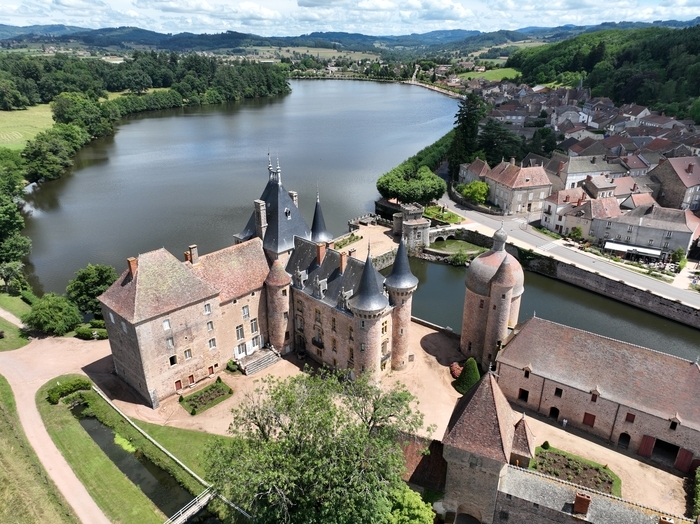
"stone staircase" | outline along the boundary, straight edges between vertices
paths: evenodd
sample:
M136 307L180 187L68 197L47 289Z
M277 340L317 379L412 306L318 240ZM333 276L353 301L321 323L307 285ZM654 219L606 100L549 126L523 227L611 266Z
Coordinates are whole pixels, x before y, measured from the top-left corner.
M266 348L261 348L251 355L240 359L239 366L245 375L251 375L274 364L280 360L280 356L273 350Z

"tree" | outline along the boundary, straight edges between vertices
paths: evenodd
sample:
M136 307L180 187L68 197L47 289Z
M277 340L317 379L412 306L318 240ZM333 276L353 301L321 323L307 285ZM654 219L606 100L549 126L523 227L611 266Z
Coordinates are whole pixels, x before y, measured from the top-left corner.
M124 80L126 87L132 93L140 95L148 91L152 86L152 78L146 73L139 69L134 69L125 75Z
M440 198L446 190L446 182L431 171L425 164L416 170L415 165L411 162L405 162L379 178L377 182L377 189L382 196L388 199L395 198L401 202L408 203L414 202L425 205L432 201Z
M6 263L14 261L19 261L30 254L32 244L30 238L22 235L17 231L16 231L0 242L0 263Z
M461 194L469 201L476 204L484 204L488 198L489 190L488 184L486 182L475 180L464 186L461 190Z
M418 493L412 490L406 484L402 484L391 492L392 510L387 524L433 524L435 515L430 504L423 501Z
M30 103L28 99L17 90L17 87L12 80L4 79L0 79L0 110L7 111L18 109L26 109L26 106Z
M18 261L9 262L0 264L0 278L3 280L5 288L5 293L10 293L10 283L20 275L21 275L24 264Z
M467 360L463 368L461 373L454 383L454 387L459 393L464 394L479 381L480 375L477 364L474 358L470 356Z
M570 238L574 240L578 240L582 238L583 236L583 231L581 226L574 226L571 230L569 234Z
M91 99L86 95L72 92L68 93L64 92L56 96L51 104L53 118L56 123L69 124L75 124L83 128L88 132L90 136L104 136L113 132L113 126L112 122L103 117L99 102Z
M469 93L461 102L455 117L455 133L454 138L447 155L449 164L448 169L450 177L454 180L458 174L460 164L471 162L478 148L477 140L479 132L479 123L486 113L486 108L485 104L480 97L473 93Z
M405 466L402 445L422 427L422 415L411 408L414 398L402 385L385 391L370 383L365 374L352 381L346 371L323 371L315 373L305 373L283 379L269 376L233 410L233 421L228 430L235 437L229 441L220 440L207 450L207 475L219 492L252 515L252 523L299 523L320 522L332 524L371 523L387 523L392 510L391 493L402 486L401 476Z
M8 237L13 233L20 230L24 227L24 220L17 205L9 196L0 194L0 239L4 239Z
M118 276L115 270L112 266L97 264L96 265L88 264L88 266L76 272L76 278L69 281L66 291L66 295L69 300L76 305L81 312L85 314L92 314L96 317L101 318L101 307L97 297L104 292L117 280Z
M0 193L12 197L18 196L22 193L24 185L23 182L26 171L25 163L20 151L4 148L0 148Z
M521 149L522 143L520 138L498 121L493 119L489 119L483 128L481 133L478 138L478 147L486 153L487 160L490 165L495 165L505 159L521 157Z
M40 331L50 335L62 336L72 330L80 324L82 320L80 313L75 305L66 298L52 293L48 293L36 301L29 312L22 316L21 320L28 328Z
M671 253L671 261L674 263L678 263L682 261L686 256L685 250L681 247L680 247Z

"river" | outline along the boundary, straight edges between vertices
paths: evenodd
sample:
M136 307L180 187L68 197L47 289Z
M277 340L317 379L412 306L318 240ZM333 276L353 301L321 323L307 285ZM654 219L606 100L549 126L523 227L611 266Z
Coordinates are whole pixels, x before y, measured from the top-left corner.
M164 246L178 257L193 242L203 254L232 244L232 235L242 230L252 210L252 200L259 197L267 179L267 153L280 161L285 188L298 191L302 213L310 224L318 185L327 225L335 236L347 231L347 219L373 210L376 178L443 135L452 127L457 101L416 86L346 81L292 81L292 94L276 99L251 100L219 106L205 106L135 115L118 124L115 135L95 141L79 151L74 168L61 180L45 184L26 198L31 212L25 231L34 241L30 264L34 289L62 293L74 272L90 263L111 264L121 273L128 257ZM696 330L544 277L528 274L520 319L534 314L566 324L693 359L697 356ZM414 315L436 323L460 329L464 270L412 260L421 282L414 303Z

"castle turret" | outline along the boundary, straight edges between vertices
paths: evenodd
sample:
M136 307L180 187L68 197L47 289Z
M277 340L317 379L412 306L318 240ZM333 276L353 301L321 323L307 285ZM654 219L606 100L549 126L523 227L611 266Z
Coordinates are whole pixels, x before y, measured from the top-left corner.
M389 342L388 329L388 314L389 301L382 291L381 282L383 278L373 266L371 256L368 254L357 291L349 301L348 305L354 316L354 330L357 347L355 351L355 370L370 373L370 377L373 382L378 383L381 371L383 350L390 351L388 347Z
M291 278L287 273L279 260L275 260L265 281L267 296L267 314L268 340L278 352L285 354L288 350L288 328L289 306L290 302L289 295L289 287L291 282Z
M323 242L330 242L333 238L331 233L327 230L320 203L319 193L317 191L317 195L311 231L311 240L316 243Z
M394 309L392 315L392 333L391 366L393 370L399 370L404 368L408 362L409 342L409 331L411 320L412 296L418 285L418 278L413 275L410 268L408 257L403 238L402 237L391 272L385 281Z
M495 359L498 351L508 335L509 330L517 325L520 301L523 291L524 276L522 268L516 258L505 251L507 235L502 228L495 232L491 250L479 256L472 262L467 270L465 299L464 303L460 349L465 356L473 356L485 371Z

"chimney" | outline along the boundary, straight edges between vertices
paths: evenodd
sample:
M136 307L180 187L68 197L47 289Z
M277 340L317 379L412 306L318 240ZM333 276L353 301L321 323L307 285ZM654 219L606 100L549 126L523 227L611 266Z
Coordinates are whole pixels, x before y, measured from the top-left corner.
M566 195L564 201L565 202L569 202L570 200L570 196L568 195Z
M347 264L347 253L344 251L340 253L340 273L344 275L345 271Z
M326 243L327 249L334 249L334 241L330 241Z
M557 173L559 173L564 169L565 163L564 161L560 161Z
M638 187L637 183L634 183L632 187L632 192L634 192L638 191Z
M193 245L195 244L189 246L189 261L190 261L192 265L194 265L198 264L198 250L197 245Z
M596 162L596 158L597 157L593 156L590 161L593 164L597 163Z
M325 257L326 251L326 246L325 242L320 242L316 244L317 262L319 266L321 265Z
M129 274L132 279L135 277L138 267L138 262L137 258L133 257L129 257L128 259L127 257L127 261L129 272Z
M591 175L587 175L586 178L587 181L591 181L592 180L592 176Z
M687 167L687 171L690 175L691 174L693 173L694 165L696 165L692 162L690 162Z
M584 493L577 492L574 504L574 513L579 514L586 515L588 511L591 501L591 496Z
M184 253L184 257L186 262L191 262L190 252L189 251L185 251Z
M255 218L256 232L256 236L264 240L264 238L268 224L267 225L266 212L266 205L265 201L257 199L259 200L254 200L255 212L254 210Z
M295 191L288 191L288 193L293 202L296 208L297 207L298 209L298 193Z
M674 524L674 520L672 518L668 517L663 517L663 516L659 518L658 524Z
M515 158L513 157L511 157L510 161L510 165L515 165Z
M662 158L664 157L660 158L659 159L658 165L660 165L666 161L666 158Z
M580 206L582 204L582 200L584 199L580 198L579 198L577 202L577 206Z

